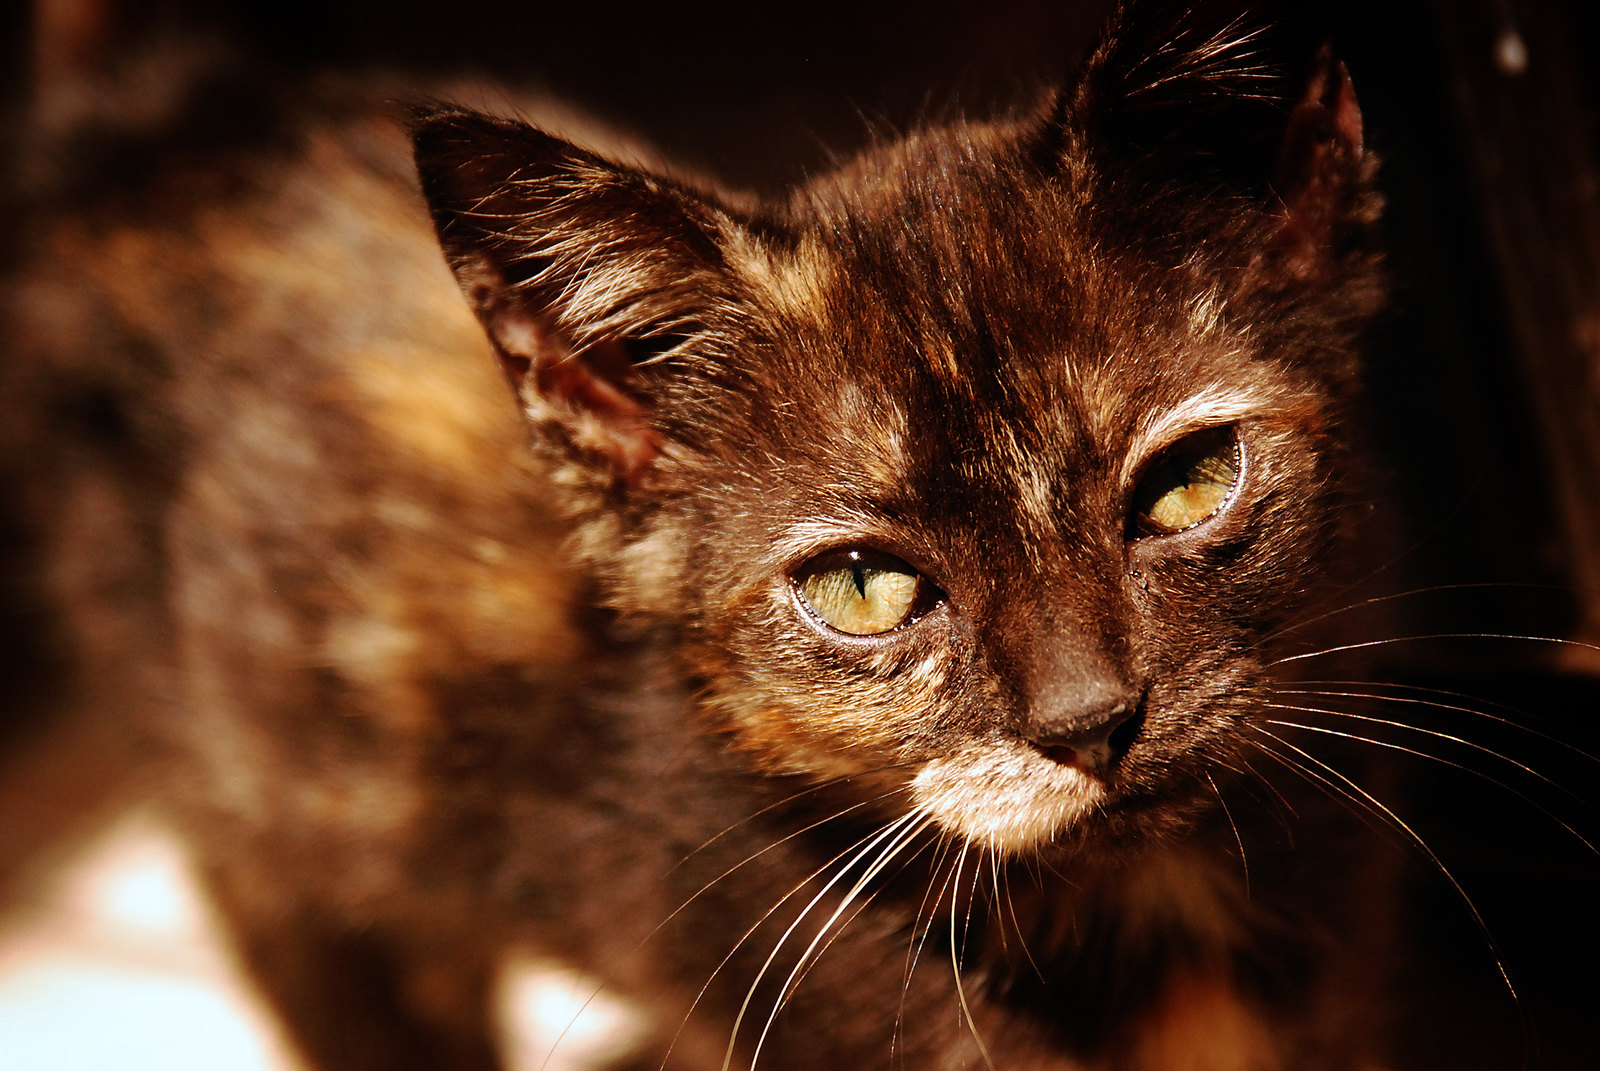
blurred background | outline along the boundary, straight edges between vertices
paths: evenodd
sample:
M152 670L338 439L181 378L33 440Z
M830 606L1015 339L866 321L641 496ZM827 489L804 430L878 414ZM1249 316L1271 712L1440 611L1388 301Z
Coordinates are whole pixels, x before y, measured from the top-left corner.
M1580 0L1347 0L1291 5L1348 63L1362 104L1369 142L1381 156L1394 310L1375 333L1370 378L1376 436L1403 528L1392 533L1391 591L1449 588L1399 600L1401 633L1480 632L1600 642L1600 133L1595 129L1600 67L1592 58L1600 7ZM900 130L955 106L980 114L1030 100L1079 60L1110 4L923 2L681 5L301 0L264 6L181 0L5 0L0 5L0 124L13 147L32 130L93 128L92 86L147 50L205 38L274 79L342 69L511 83L547 91L735 186L767 191L801 179L864 143L874 130ZM1537 736L1480 718L1465 730L1444 712L1423 715L1549 780L1470 748L1406 763L1393 803L1477 905L1497 952L1438 868L1413 854L1405 929L1411 937L1396 1062L1401 1068L1599 1067L1600 862L1578 835L1596 840L1600 770L1589 756L1600 751L1600 660L1592 646L1455 640L1395 645L1384 654L1384 679L1474 696L1468 705L1536 730ZM89 726L65 730L46 713L52 668L25 606L8 607L0 671L12 701L0 731L0 893L14 910L8 954L0 954L0 1050L8 1025L50 1022L15 984L17 953L47 931L83 936L97 910L72 891L108 881L92 862L64 885L40 879L74 833L97 830L120 811L125 773ZM9 232L26 230L24 154L0 152ZM181 875L182 866L134 825L134 873ZM155 892L173 920L184 894ZM1514 980L1516 1001L1498 975L1497 956ZM0 525L0 551L22 537ZM35 1066L68 1067L44 1054Z

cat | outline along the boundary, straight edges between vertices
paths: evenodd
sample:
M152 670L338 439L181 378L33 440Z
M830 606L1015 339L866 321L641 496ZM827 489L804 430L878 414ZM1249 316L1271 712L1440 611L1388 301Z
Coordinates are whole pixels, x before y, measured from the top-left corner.
M1381 866L1344 853L1337 814L1308 853L1285 843L1288 804L1230 808L1268 758L1347 798L1361 792L1264 722L1275 683L1360 559L1359 337L1383 304L1375 169L1348 74L1328 53L1276 56L1274 29L1205 5L1133 4L1120 11L1070 87L1009 119L956 121L881 144L780 199L761 201L453 103L420 106L405 137L361 98L191 159L40 232L9 300L13 411L39 416L7 431L25 514L50 519L43 565L76 666L74 703L126 714L241 953L314 1067L497 1068L494 991L508 955L533 955L589 971L645 1011L649 1027L615 1067L971 1067L1226 1071L1364 1068L1382 1051L1380 960L1389 929ZM1297 826L1320 821L1315 794L1293 803Z

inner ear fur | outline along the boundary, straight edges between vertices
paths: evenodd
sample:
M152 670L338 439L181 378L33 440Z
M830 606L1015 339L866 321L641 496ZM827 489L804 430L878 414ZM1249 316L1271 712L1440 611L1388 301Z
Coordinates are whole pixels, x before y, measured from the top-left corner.
M644 366L713 350L718 323L734 304L733 285L721 251L735 221L702 193L617 163L521 123L446 107L419 110L412 123L415 156L423 191L448 262L491 342L528 418L586 459L608 464L617 479L630 485L644 481L661 448Z

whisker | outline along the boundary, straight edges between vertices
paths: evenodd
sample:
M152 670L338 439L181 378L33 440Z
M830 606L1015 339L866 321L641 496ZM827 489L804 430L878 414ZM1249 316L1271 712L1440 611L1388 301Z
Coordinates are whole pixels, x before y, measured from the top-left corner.
M971 886L966 897L965 916L962 927L962 939L959 957L963 961L966 957L966 944L971 931L974 906L977 900L977 893L983 867L981 855L975 862ZM975 850L981 853L986 851L981 847L974 845Z
M630 956L636 955L679 915L714 886L754 860L790 841L822 826L909 789L901 786L860 802L792 831L732 865L695 891L651 929L630 952ZM770 811L822 789L848 781L853 774L827 781L791 795L754 813L720 832L689 853L668 871L667 875L674 873L698 853L728 833ZM583 1014L609 987L603 980L582 1002L553 1041L539 1067L547 1066ZM663 1066L687 1022L716 975L743 943L742 937L715 970L696 998L669 1044ZM744 935L745 939L785 901L781 900ZM805 880L811 880L852 849L846 849Z
M912 939L907 948L907 954L900 1001L892 1034L891 1057L904 1025L905 1003L908 997L912 976L924 945L932 929L938 905L944 894L950 887L950 877L945 878L945 884L936 897L933 892L938 883L937 873L950 852L951 842L947 837L941 836L937 853L930 868L931 877L922 901L913 917ZM927 923L923 926L922 915L927 908Z
M1449 870L1421 837L1390 808L1341 771L1312 755L1285 738L1259 726L1250 726L1253 731L1288 749L1325 774L1321 774L1299 762L1286 761L1286 757L1270 748L1262 747L1263 752L1279 760L1291 769L1337 791L1349 801L1361 804L1368 813L1378 817L1390 828L1400 833L1441 871L1467 905L1473 916L1482 925L1482 918L1474 903Z
M902 786L883 793L872 799L860 802L799 828L772 842L731 866L696 890L649 932L632 951L633 956L701 896L736 871L770 851L813 830L900 793L910 791ZM810 874L752 924L717 965L690 1005L667 1047L662 1066L670 1055L693 1013L718 975L748 938L793 896L830 867L872 838L870 833L831 858ZM547 1063L583 1011L606 989L603 982L588 998L561 1033L546 1058ZM796 800L807 793L802 792L786 798L785 802ZM737 823L718 836L737 828ZM683 864L681 860L669 874ZM764 808L757 816L772 808Z
M1364 641L1327 647L1319 650L1280 657L1268 664L1274 666L1307 659L1392 644L1427 641L1487 639L1531 642L1600 652L1600 645L1574 639L1514 633L1474 632L1427 633Z
M1018 942L1024 956L1041 982L1046 980L1044 973L1032 955L1026 943L1026 938L1016 911L1010 880L1012 868L1006 866L1001 872L1003 876L1005 889L1004 902L1009 909L1018 938Z
M866 844L828 880L784 931L752 981L734 1019L721 1071L728 1071L732 1064L738 1033L756 990L788 940L807 916L835 885L842 881L851 869L884 841L897 835L903 828L919 818L915 811L895 820L867 840Z
M964 1018L986 1066L990 1071L994 1071L994 1065L979 1032L966 997L962 978L956 937L957 897L952 895L950 914L950 938L951 960L957 995ZM963 843L952 876L958 876L965 860L969 845ZM962 937L964 944L965 932ZM970 913L968 919L970 927Z
M1490 581L1440 584L1410 589L1355 601L1296 621L1264 636L1262 642L1269 643L1291 633L1338 616L1390 602L1431 594L1480 590L1544 591L1559 594L1567 594L1571 590L1560 585L1525 582L1494 582Z
M1241 864L1243 872L1243 880L1246 899L1250 897L1251 883L1248 860L1242 836L1225 798L1208 770L1204 775L1217 798L1227 820L1234 834L1239 851Z
M1325 689L1305 687L1297 688L1275 685L1273 689L1276 694L1367 699L1379 702L1416 705L1448 712L1468 714L1508 728L1554 746L1588 762L1600 764L1599 758L1551 734L1540 731L1525 724L1521 719L1529 716L1518 711L1518 717L1499 715L1473 707L1412 696L1354 691L1332 687L1344 682L1314 682L1296 681L1298 685L1325 684L1331 686ZM1456 699L1476 701L1475 697L1442 689L1427 689L1404 685L1391 685L1390 688L1415 690Z
M992 886L995 908L995 917L1001 922L998 926L1002 952L1009 952L1009 947L1002 915L998 911L1001 896L1000 881L1000 871L997 854L991 851L986 853L989 860Z
M783 998L786 1001L836 940L842 935L844 931L866 908L876 897L879 890L873 890L860 903L856 905L849 916L839 925L833 928L832 932L800 974ZM913 862L918 853L914 852L902 860L895 873L896 878ZM911 834L916 835L927 829L926 825Z
M1295 842L1295 827L1291 819L1298 819L1299 815L1292 803L1272 780L1256 768L1245 755L1235 756L1245 775L1240 782L1245 791L1276 820L1291 845ZM1256 791L1257 787L1263 787L1271 793L1271 800ZM1217 762L1222 768L1238 773L1238 769L1229 764Z
M761 1050L779 1013L798 984L799 979L818 951L833 926L855 902L862 892L915 837L932 825L932 820L913 812L895 823L901 827L876 859L857 880L828 918L818 928L817 934L799 957L782 987L754 1047L750 1064L752 1071L758 1061Z
M702 886L656 926L643 941L648 941L697 899L717 884L738 870L769 852L805 834L857 811L883 801L897 794L910 792L908 787L901 786L881 794L873 799L865 800L798 828L770 843L731 866ZM830 864L855 847L854 845L831 860Z
M817 782L755 811L710 837L688 853L669 871L669 875L715 843L739 828L773 811L791 804L800 799L846 784L861 777L872 776L911 765L907 763L895 763L875 768L871 770L842 775ZM907 786L899 786L870 799L853 805L822 821L806 827L806 832L825 822L879 802L897 793L910 791Z
M1534 1037L1533 1025L1508 970L1503 953L1479 908L1457 878L1419 834L1390 808L1345 774L1282 737L1260 726L1251 726L1253 732L1290 750L1303 761L1295 761L1266 745L1257 745L1263 753L1275 758L1288 769L1343 798L1399 833L1435 867L1448 883L1465 907L1488 947L1499 975L1519 1015L1525 1040L1531 1044Z
M1289 815L1298 819L1299 815L1293 805L1271 780L1261 775L1247 759L1241 759L1246 771L1260 783L1271 789L1276 800Z
M1365 574L1339 586L1337 590L1339 594L1355 590L1369 583L1376 577L1388 572L1432 541L1465 511L1475 491L1469 488L1454 504L1451 508L1435 519L1434 524L1428 531L1420 534L1388 559L1376 565Z
M1580 804L1587 806L1586 801L1545 774L1513 758L1486 746L1449 733L1401 721L1328 708L1279 703L1271 703L1271 709L1326 715L1364 723L1380 725L1406 732L1415 733L1462 746L1505 763L1542 782ZM1352 738L1376 744L1383 744L1380 740L1357 736ZM1480 772L1463 766L1462 769L1485 776ZM1445 761L1434 755L1423 756Z
M718 963L695 996L667 1047L661 1066L665 1067L666 1062L691 1017L717 977L751 936L789 901L825 872L846 857L882 834L881 831L864 836L832 857L799 881L790 891L780 898L744 931L727 953Z
M1592 853L1600 855L1594 844L1552 811L1520 790L1482 771L1447 758L1392 742L1329 728L1275 719L1267 719L1269 724L1337 737L1397 751L1434 762L1483 779L1529 804L1581 843ZM1534 775L1581 804L1584 800L1557 784L1518 763L1512 764ZM1323 711L1312 708L1285 707L1281 709L1355 717L1332 711ZM1496 753L1484 748L1478 748L1492 755ZM1444 736L1451 741L1457 738Z

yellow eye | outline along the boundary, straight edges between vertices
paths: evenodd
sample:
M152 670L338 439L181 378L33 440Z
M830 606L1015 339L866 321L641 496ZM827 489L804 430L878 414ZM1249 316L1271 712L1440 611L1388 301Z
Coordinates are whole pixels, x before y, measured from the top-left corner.
M932 586L906 562L878 551L850 549L829 552L807 561L795 575L794 584L806 606L824 623L840 632L860 636L887 633L913 620L928 609L934 596Z
M1195 527L1213 516L1229 498L1238 482L1240 470L1240 451L1234 428L1225 427L1204 430L1184 437L1161 453L1141 478L1134 494L1132 517L1133 535L1165 535Z

